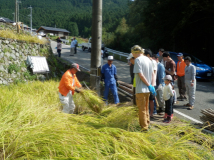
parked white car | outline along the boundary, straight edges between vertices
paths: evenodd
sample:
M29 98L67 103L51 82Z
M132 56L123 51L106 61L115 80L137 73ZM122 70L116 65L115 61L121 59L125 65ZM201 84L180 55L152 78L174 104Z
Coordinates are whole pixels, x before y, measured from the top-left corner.
M91 52L91 48L92 38L89 38L89 39L88 43L83 43L81 44L83 52L84 51L85 51L87 48L89 52ZM102 47L104 47L104 44L102 44Z

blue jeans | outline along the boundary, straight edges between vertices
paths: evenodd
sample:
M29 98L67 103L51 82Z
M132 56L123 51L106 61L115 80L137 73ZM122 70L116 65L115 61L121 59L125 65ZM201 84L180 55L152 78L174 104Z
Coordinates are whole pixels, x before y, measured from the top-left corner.
M117 104L119 103L118 91L117 90L116 84L108 84L110 85L105 85L104 98L106 102L108 100L109 90L110 88L111 90L111 91L114 97L114 103Z

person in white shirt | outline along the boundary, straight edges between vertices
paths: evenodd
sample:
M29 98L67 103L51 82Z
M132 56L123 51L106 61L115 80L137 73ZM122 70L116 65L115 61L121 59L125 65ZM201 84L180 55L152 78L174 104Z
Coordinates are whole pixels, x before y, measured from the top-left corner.
M157 63L154 59L153 61L152 55L152 51L149 49L145 49L145 51L144 55L146 56L151 60L152 64L153 73L152 74L152 80L151 84L154 88L156 86L156 82L157 68ZM149 99L150 113L150 118L153 118L154 106L155 95L151 94L150 95Z
M172 79L172 76L170 75L166 75L164 79L165 85L163 91L163 98L165 101L165 112L164 121L162 122L167 123L169 123L171 120L173 112L173 104L172 106L173 100L173 96L174 96L172 87L171 83Z
M134 69L136 86L136 102L139 109L139 120L142 131L148 131L148 128L150 123L149 110L148 106L150 93L156 95L155 89L154 88L151 84L152 78L153 69L151 60L147 57L143 55L144 53L144 51L140 46L136 45L131 48L131 51L135 59Z
M75 50L75 42L72 37L71 41L70 50L70 56L74 56Z

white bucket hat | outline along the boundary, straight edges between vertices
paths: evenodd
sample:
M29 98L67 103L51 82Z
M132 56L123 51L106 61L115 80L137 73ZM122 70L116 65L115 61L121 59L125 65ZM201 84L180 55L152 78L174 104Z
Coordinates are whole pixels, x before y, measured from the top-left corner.
M132 53L130 53L127 59L129 60L133 57L134 57Z

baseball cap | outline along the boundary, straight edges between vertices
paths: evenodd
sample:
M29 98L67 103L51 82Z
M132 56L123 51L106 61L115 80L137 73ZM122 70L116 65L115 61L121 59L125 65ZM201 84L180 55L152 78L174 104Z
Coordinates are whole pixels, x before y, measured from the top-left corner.
M130 53L127 59L129 60L133 57L134 57L132 53Z
M160 48L159 51L164 52L164 49L162 48Z
M164 79L164 80L168 80L172 81L172 76L170 75L166 75Z
M184 55L182 53L178 53L177 56L178 57L180 57Z
M79 71L81 71L78 64L77 63L73 63L72 65L71 63L71 68L74 68L78 70Z
M108 56L108 60L113 61L114 59L114 57L112 56Z

